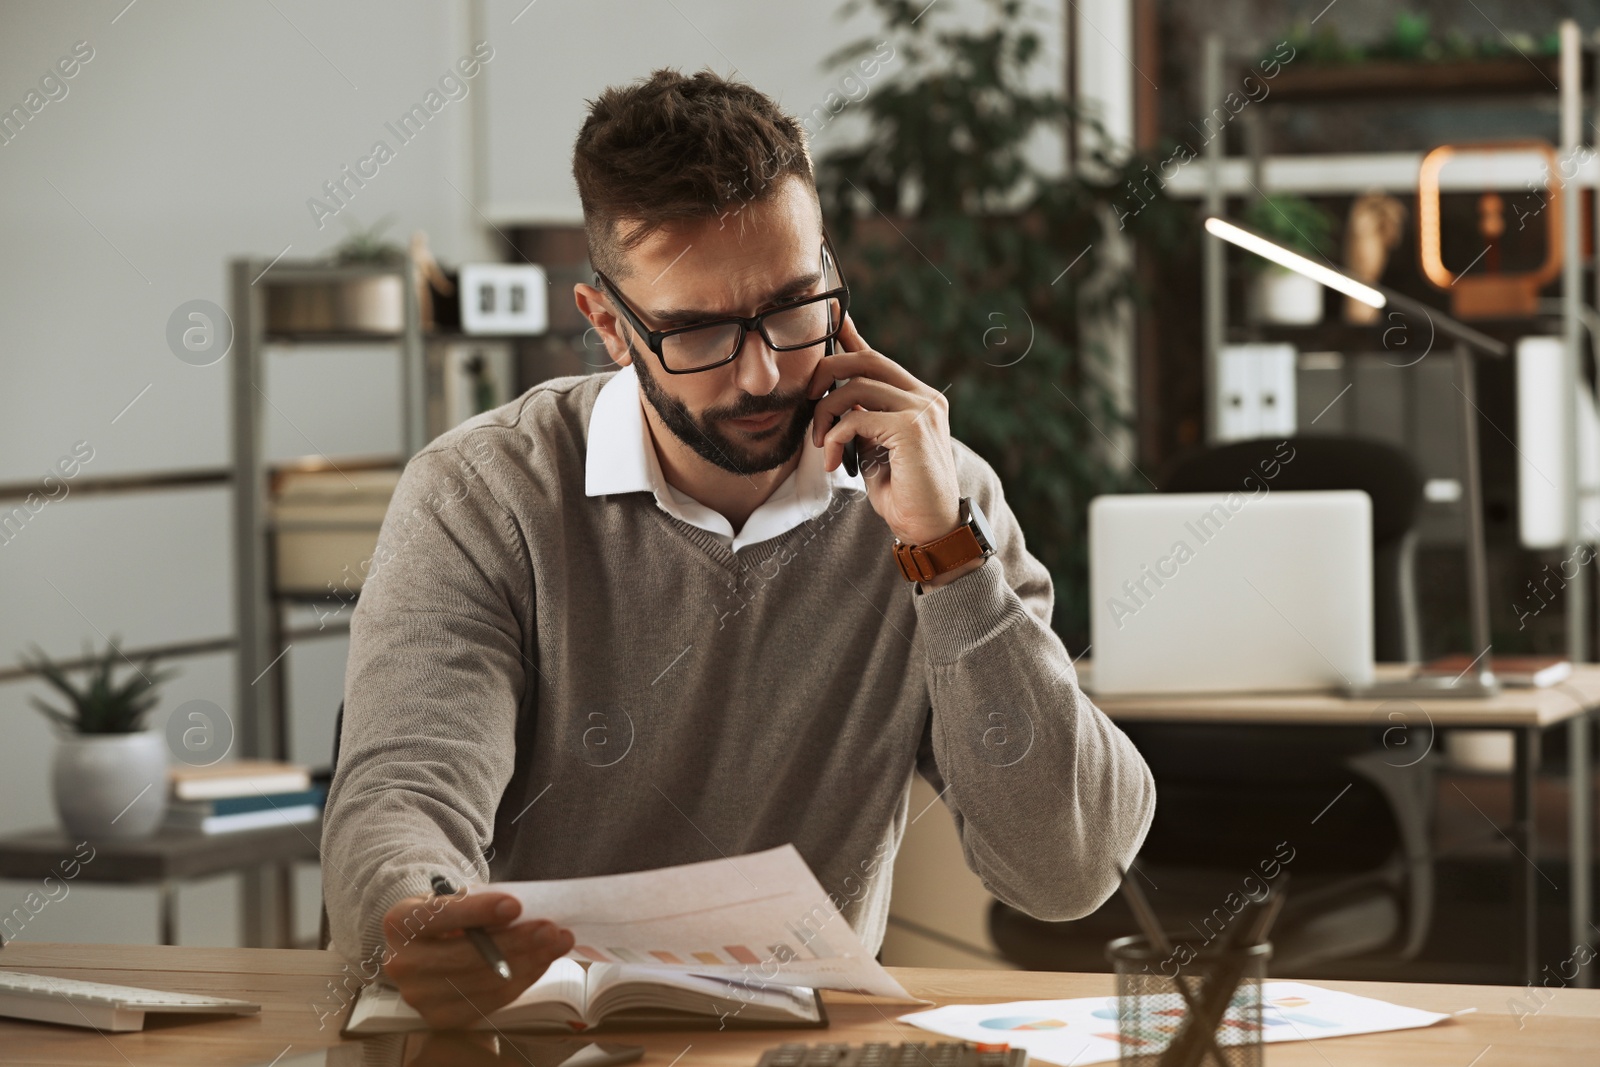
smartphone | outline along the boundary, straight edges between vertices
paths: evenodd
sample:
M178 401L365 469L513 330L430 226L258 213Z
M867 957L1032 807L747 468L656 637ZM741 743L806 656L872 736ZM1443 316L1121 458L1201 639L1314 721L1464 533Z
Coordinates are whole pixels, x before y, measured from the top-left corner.
M860 470L859 455L856 439L852 438L844 444L842 463L843 468L847 474L853 477L858 475ZM826 342L825 353L829 355L834 354L834 341L830 339ZM834 379L834 389L846 383L850 379ZM840 419L837 415L833 420L836 425Z
M858 475L860 470L859 453L856 440L853 438L844 444L842 467L848 475L854 477ZM830 336L825 343L825 355L835 355L835 338ZM825 282L828 277L830 261L825 248L823 252L823 271ZM833 388L837 388L845 384L850 379L834 379ZM830 332L836 324L832 315L830 301L829 318ZM835 417L834 424L840 422L839 417Z

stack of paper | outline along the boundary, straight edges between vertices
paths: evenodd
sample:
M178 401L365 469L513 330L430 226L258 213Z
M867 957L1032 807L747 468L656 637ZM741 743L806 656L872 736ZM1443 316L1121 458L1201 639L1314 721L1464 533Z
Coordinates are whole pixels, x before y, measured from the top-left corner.
M941 1035L977 1042L1005 1042L1027 1050L1030 1057L1058 1065L1080 1065L1118 1060L1126 1044L1132 1052L1157 1051L1167 1044L1181 1023L1182 1008L1173 1008L1171 1024L1157 1023L1145 1034L1119 1032L1116 996L1079 999L1026 1001L981 1005L953 1005L901 1016L901 1020ZM1268 982L1263 985L1262 1041L1270 1043L1360 1034L1429 1026L1449 1016L1296 982Z

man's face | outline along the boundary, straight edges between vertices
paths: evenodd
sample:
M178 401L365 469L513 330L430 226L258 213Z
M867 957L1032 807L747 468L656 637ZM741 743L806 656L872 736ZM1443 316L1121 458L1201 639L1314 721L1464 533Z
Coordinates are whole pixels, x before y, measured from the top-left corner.
M820 260L821 232L815 198L799 179L789 178L764 202L732 205L725 215L657 231L627 257L631 268L625 278L613 278L624 299L651 329L665 330L732 314L748 317L785 301L824 291ZM815 404L805 393L824 346L774 353L757 330L747 334L742 351L732 363L693 374L669 374L620 314L613 325L631 356L643 395L669 431L710 464L739 475L775 469L790 460L805 440Z

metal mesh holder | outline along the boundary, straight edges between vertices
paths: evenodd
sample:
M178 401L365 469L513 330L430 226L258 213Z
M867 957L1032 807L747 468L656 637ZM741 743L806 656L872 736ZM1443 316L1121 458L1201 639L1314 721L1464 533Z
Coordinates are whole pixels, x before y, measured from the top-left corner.
M1172 953L1158 952L1143 936L1126 937L1111 941L1106 950L1116 976L1118 1040L1121 1045L1121 1064L1155 1067L1188 1023L1192 1011L1178 987L1177 979L1181 978L1198 1004L1208 1002L1218 984L1237 975L1238 983L1213 1032L1216 1050L1205 1044L1187 1063L1193 1067L1263 1067L1262 985L1271 953L1270 942L1225 952L1215 943L1202 947L1180 935L1168 937L1175 947ZM1175 1051L1162 1067L1175 1067L1180 1061Z

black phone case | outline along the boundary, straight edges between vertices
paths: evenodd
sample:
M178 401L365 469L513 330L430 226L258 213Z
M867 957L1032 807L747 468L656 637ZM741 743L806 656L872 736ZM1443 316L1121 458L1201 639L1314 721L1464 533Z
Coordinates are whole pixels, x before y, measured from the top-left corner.
M853 477L860 474L859 453L856 441L853 437L844 447L842 459L842 465L847 474ZM834 340L830 337L825 346L825 354L830 355L834 354L835 350ZM835 425L840 421L839 417L835 417L834 421Z

